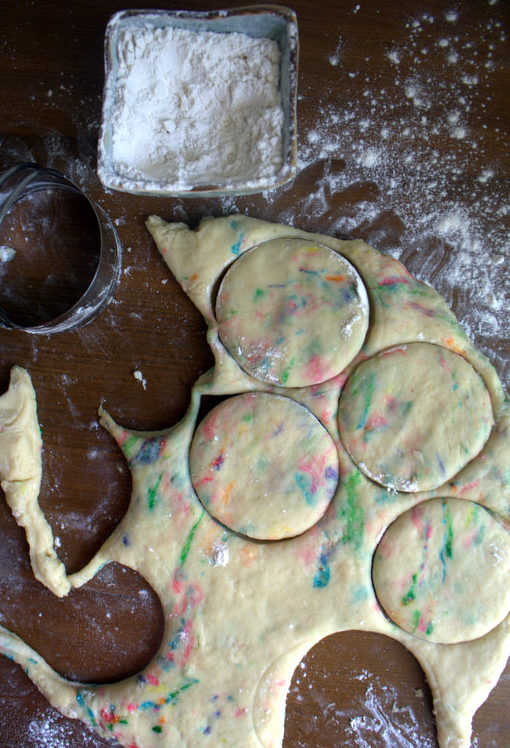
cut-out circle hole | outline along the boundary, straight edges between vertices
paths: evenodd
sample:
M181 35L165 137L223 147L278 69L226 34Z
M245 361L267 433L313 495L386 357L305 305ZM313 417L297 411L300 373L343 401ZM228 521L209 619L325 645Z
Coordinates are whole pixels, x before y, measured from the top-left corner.
M2 585L2 625L20 636L58 672L66 678L75 681L91 683L108 683L124 679L141 671L156 654L163 636L164 620L161 603L156 593L137 571L116 563L111 563L101 569L94 578L78 589L73 589L65 598L57 598L49 590L30 578L30 570L16 583L16 595L11 595L7 584Z
M369 746L373 748L386 748L390 746L419 746L423 748L437 748L431 693L424 674L416 658L400 643L383 635L360 631L347 631L328 636L311 648L294 671L287 699L283 748L299 746Z

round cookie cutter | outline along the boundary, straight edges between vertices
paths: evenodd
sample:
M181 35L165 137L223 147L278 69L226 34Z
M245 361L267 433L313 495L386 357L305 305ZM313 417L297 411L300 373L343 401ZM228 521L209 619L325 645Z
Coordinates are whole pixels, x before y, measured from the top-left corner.
M34 334L48 334L70 330L88 323L101 311L111 298L120 276L122 249L118 235L112 222L102 207L95 203L74 183L58 171L28 162L19 164L0 173L0 224L17 203L27 198L33 198L34 194L43 191L65 191L82 200L97 222L99 242L99 250L97 254L97 264L92 279L78 300L67 309L51 319L32 325L20 324L10 317L0 304L0 327L20 330Z

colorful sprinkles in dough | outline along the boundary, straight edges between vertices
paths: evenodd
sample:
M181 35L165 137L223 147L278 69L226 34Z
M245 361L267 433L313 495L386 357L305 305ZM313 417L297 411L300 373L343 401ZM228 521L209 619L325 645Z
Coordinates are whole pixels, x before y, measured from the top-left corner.
M481 637L500 623L510 609L510 590L508 583L510 572L510 537L501 524L483 507L473 502L449 498L423 502L402 515L389 527L378 546L374 559L373 578L378 599L391 620L413 635L440 643L452 643Z
M378 632L402 642L422 664L433 694L439 744L443 748L469 748L472 716L500 677L510 651L510 627L508 589L509 548L505 522L510 521L510 477L507 468L510 452L510 415L503 388L492 366L470 343L442 299L433 290L412 278L402 266L360 241L343 241L241 216L204 220L196 231L152 217L147 225L167 264L206 319L216 366L195 383L188 415L173 427L152 435L121 428L103 411L101 421L121 447L132 474L133 495L128 513L89 565L66 580L77 588L112 560L138 570L159 595L165 618L164 636L156 656L138 676L108 686L78 685L61 677L17 636L0 627L0 649L19 664L55 706L129 748L217 745L276 748L283 739L285 698L295 668L312 645L329 634L350 629ZM225 348L213 309L213 290L226 269L252 247L283 236L326 246L357 268L370 300L370 328L361 334L361 351L348 354L344 369L328 379L299 388L269 383L248 373ZM227 430L196 426L203 397L231 397L223 402L290 402L291 420L303 411L313 422L315 436L326 432L324 454L335 444L338 470L335 476L324 461L319 481L336 483L336 490L317 522L300 534L282 541L251 539L217 521L201 503L190 481L190 449L193 439L224 437ZM466 415L462 438L449 440L469 448L456 463L441 452L433 471L412 492L374 482L350 455L338 428L370 434L360 445L376 443L376 429L382 427L380 362L394 361L401 386L393 395L398 407L390 407L397 424L419 429L412 385L412 352L418 352L420 382L433 381L445 409L462 399ZM194 480L220 476L230 458L215 448L205 458ZM29 386L17 392L21 407L36 408ZM266 289L274 282L269 264L256 285ZM360 366L373 376L360 386ZM433 451L434 441L421 436L420 445ZM356 411L349 419L344 406L349 398ZM48 568L42 578L51 587L53 570ZM487 603L484 588L499 601ZM460 408L453 408L457 433ZM395 460L387 474L398 475Z
M289 387L313 385L329 379L342 371L360 350L368 327L368 298L359 274L347 260L324 245L301 239L284 237L265 242L247 252L228 270L219 290L216 305L216 314L222 343L245 371L263 382Z
M195 433L190 452L191 480L199 497L212 516L233 530L253 538L271 540L295 536L313 526L322 516L336 490L338 478L338 459L335 445L329 433L307 409L291 399L266 393L245 393L225 401L208 414Z
M385 350L361 364L353 371L341 395L338 415L340 431L344 444L361 470L374 480L391 489L402 491L421 491L436 488L452 477L480 452L488 438L493 424L492 408L489 394L481 378L469 363L460 356L441 347L427 343L414 343Z

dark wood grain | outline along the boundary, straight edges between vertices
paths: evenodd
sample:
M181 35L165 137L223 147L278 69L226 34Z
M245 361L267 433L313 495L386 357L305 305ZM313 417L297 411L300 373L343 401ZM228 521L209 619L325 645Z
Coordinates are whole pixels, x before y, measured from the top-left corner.
M103 191L95 172L98 130L101 116L104 29L110 15L125 6L117 0L0 1L0 169L28 159L63 170L115 219L124 250L122 277L112 304L90 325L75 332L47 337L0 329L0 390L7 388L10 366L19 363L30 371L36 391L44 442L41 505L59 541L59 554L71 573L90 559L127 510L131 480L114 441L97 425L97 407L102 403L123 426L154 430L174 423L185 414L194 380L212 364L201 316L168 273L143 225L150 213L195 224L204 216L239 210L264 219L289 221L308 230L337 233L354 232L385 252L405 243L403 254L412 269L434 285L445 281L439 265L427 269L427 250L444 252L445 260L453 250L447 239L425 238L406 222L407 213L385 205L380 180L368 168L339 189L332 187L327 175L347 173L359 156L354 140L340 138L346 120L339 120L339 146L300 163L301 171L294 181L270 196L256 195L229 201L142 198ZM430 75L454 88L458 72L438 55L439 40L456 36L445 15L452 5L441 0L378 1L296 0L301 42L298 109L300 153L316 123L317 110L348 110L378 129L377 109L369 110L375 87L385 95L385 113L396 131L409 111L400 87L412 77L412 62L403 56L397 72L386 64L388 51L409 47L412 19L423 19ZM32 578L24 536L3 504L0 508L0 622L37 647L60 673L90 681L112 680L138 670L151 655L161 633L161 609L150 588L145 608L138 603L145 581L122 567L107 568L70 600L58 603ZM296 672L288 700L285 745L307 748L357 744L352 720L365 720L365 746L435 746L431 699L422 671L412 656L396 643L374 635L349 632L319 642ZM437 152L436 170L457 147L463 174L444 187L443 200L457 197L463 208L479 215L480 174L489 167L499 176L485 184L484 200L497 199L510 185L509 113L510 109L510 64L508 43L496 47L497 65L480 94L483 107L463 111L463 121L470 134L469 142L447 140L438 124L445 113L438 107L427 110L428 128L422 134ZM17 666L0 658L0 745L6 748L109 746L80 724L65 719L49 706ZM492 23L491 39L510 32L509 3L460 0L455 5L473 56L489 60L488 37L477 32ZM510 672L509 668L475 720L475 735L480 746L507 746L510 733ZM508 357L508 343L475 330L474 340L496 362ZM414 182L416 162L407 168L404 154L386 168ZM214 9L216 2L161 3L162 8ZM462 313L463 291L452 287L449 302ZM495 231L487 209L479 217L491 237ZM487 252L503 252L503 246L480 248L480 263ZM135 369L143 372L146 389L132 376ZM383 205L376 217L362 206ZM497 219L508 230L508 212ZM136 7L154 7L154 3L141 1ZM384 729L376 726L384 711ZM401 205L411 200L403 190ZM340 64L330 63L336 53Z

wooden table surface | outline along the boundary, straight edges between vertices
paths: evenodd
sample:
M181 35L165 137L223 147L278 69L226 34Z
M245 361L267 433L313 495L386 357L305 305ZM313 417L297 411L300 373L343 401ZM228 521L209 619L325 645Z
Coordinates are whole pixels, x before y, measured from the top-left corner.
M510 84L510 5L507 0L359 0L297 0L292 5L298 15L301 46L298 107L299 173L292 183L271 193L233 199L186 200L140 197L104 191L95 173L97 139L101 116L104 29L111 14L125 7L117 0L0 0L0 169L29 159L59 169L75 180L115 221L123 247L122 274L113 301L92 324L74 332L42 337L0 328L0 388L6 390L12 364L28 368L36 390L44 443L41 505L53 528L59 555L71 573L90 559L127 510L131 485L127 469L112 439L97 424L97 408L101 402L121 424L151 431L173 424L184 415L194 380L212 364L200 315L169 274L143 225L149 213L194 224L203 216L238 212L336 235L353 234L402 260L418 277L431 283L446 297L478 346L490 357L508 388L509 227L510 159L509 136ZM22 636L62 674L93 682L115 680L140 670L157 647L162 630L158 602L152 595L149 610L138 601L145 581L132 571L108 566L82 589L58 601L32 577L24 535L0 501L0 623ZM319 642L297 669L288 700L285 746L436 746L430 695L418 663L399 645L380 636L350 632ZM109 744L52 709L18 667L0 658L0 746L7 748L52 746L79 748ZM474 735L482 748L510 745L510 668L476 717ZM216 3L204 2L160 3L165 8L213 9ZM154 7L154 3L138 1L136 7ZM133 376L141 371L145 384Z

